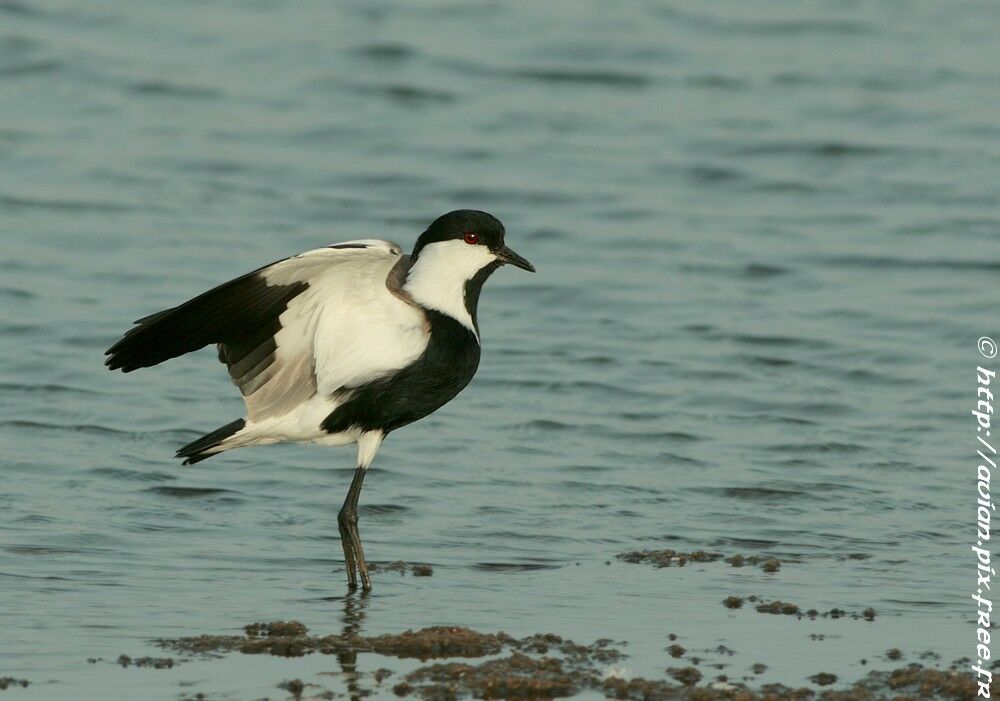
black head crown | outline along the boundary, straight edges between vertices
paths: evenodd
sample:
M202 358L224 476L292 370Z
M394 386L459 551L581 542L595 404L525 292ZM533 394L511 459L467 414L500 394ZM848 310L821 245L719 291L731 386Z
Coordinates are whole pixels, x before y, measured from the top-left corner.
M475 210L457 210L445 214L436 219L418 239L411 254L415 260L424 246L431 243L452 240L464 240L486 246L495 253L504 247L504 227L500 221L486 212ZM466 239L472 235L476 239Z

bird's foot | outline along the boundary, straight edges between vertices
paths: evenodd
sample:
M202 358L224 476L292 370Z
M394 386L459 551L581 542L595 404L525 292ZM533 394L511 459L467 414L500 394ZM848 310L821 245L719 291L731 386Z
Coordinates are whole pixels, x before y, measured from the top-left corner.
M349 591L356 591L358 587L358 579L360 578L362 590L366 592L371 590L372 586L357 525L357 513L341 511L338 521L345 558L345 565L347 572Z

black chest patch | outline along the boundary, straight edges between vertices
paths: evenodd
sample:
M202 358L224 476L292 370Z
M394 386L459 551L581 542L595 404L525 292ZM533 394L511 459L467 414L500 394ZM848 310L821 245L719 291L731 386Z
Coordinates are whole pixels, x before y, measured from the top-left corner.
M430 326L430 339L426 350L414 363L388 376L356 388L343 388L351 392L351 398L331 413L321 424L322 429L331 434L338 433L354 428L367 431L379 429L386 433L425 417L452 399L471 381L478 367L480 356L480 346L473 333L453 318L432 310L425 310Z

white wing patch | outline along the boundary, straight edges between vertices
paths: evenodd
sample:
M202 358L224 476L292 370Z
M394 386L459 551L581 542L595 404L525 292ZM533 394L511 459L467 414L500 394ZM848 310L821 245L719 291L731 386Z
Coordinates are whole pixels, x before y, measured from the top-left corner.
M385 280L402 255L401 247L389 241L366 239L315 249L277 263L262 271L265 281L274 285L306 282L310 287L294 298L279 318L281 327L274 337L277 346L270 379L244 398L248 413L248 426L241 434L258 434L259 442L266 442L270 429L299 434L301 441L322 438L319 423L343 401L347 390L410 364L422 354L430 337L425 317L418 307L408 303L388 289Z

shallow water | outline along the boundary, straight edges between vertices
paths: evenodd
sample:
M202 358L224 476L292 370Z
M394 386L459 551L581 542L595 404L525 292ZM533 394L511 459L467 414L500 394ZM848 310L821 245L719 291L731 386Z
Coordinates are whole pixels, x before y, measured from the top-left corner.
M629 673L662 677L669 632L691 651L727 645L736 651L723 672L739 680L756 661L770 666L762 680L798 685L820 670L856 679L889 647L939 653L946 662L971 653L972 402L979 335L997 332L994 292L1000 264L1000 59L995 2L649 3L609 7L603 3L221 3L0 2L0 629L0 673L31 680L10 698L281 698L274 684L337 667L325 657L188 662L166 671L86 661L156 653L151 638L235 631L251 621L294 617L321 633L356 625L369 635L439 625L627 641ZM210 350L126 377L104 371L101 354L131 322L270 260L337 240L379 235L409 245L432 217L459 206L489 209L506 223L509 243L539 268L536 276L505 268L490 280L480 306L485 356L474 384L438 414L390 436L361 496L361 528L370 560L430 563L432 578L379 573L370 598L346 597L335 515L351 478L353 451L287 446L240 451L185 469L170 457L178 446L240 415L242 404ZM618 561L615 554L645 547L772 555L784 563L775 575L718 562L660 569ZM876 608L876 620L802 620L722 607L725 596L754 594L822 610Z

